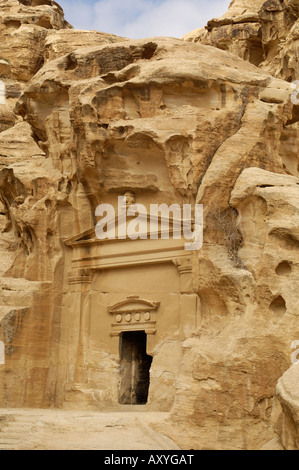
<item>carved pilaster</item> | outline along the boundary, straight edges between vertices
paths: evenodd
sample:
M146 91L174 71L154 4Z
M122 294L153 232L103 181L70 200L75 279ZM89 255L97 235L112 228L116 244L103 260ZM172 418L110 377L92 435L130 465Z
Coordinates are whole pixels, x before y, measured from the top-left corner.
M192 280L192 259L189 255L185 257L177 258L173 259L173 263L177 268L180 275L180 289L182 294L185 293L192 293L193 291Z
M200 318L200 300L193 287L192 270L192 256L184 256L184 257L173 259L173 262L177 268L180 275L180 288L181 292L180 301L180 330L181 338L184 339L190 338L196 332Z
M69 363L68 376L68 386L70 390L77 384L79 388L87 383L86 370L86 354L88 339L88 328L90 313L90 289L93 278L93 271L89 269L78 268L70 270L68 277L69 283L73 285L71 297L72 300L69 309L71 315L71 319L68 326L68 359Z

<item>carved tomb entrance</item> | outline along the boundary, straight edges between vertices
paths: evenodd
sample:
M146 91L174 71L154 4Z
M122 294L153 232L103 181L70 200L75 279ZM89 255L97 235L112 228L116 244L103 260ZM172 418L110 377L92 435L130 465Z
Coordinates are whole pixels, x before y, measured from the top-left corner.
M120 335L120 378L119 401L120 404L138 404L142 405L147 403L150 379L150 368L152 361L152 357L146 353L146 345L147 339L145 331L136 331L132 332L125 332Z
M192 286L192 252L185 250L186 240L173 238L170 231L170 239L159 239L151 239L149 232L146 239L97 240L93 228L65 241L72 249L72 268L69 274L70 287L64 297L62 338L61 365L62 388L66 391L64 400L69 404L87 403L93 407L117 407L121 404L145 404L151 410L167 411L171 409L175 395L175 388L182 358L182 346L185 339L190 338L198 326L200 301Z

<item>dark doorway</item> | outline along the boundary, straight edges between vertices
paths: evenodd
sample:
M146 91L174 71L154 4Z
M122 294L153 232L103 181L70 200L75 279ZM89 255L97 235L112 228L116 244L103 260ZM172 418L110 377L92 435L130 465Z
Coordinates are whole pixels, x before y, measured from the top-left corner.
M146 350L147 334L143 331L136 332L123 332L120 338L120 379L119 402L121 404L134 404L141 405L147 403L150 378L150 374L149 373L152 361L152 357L146 354Z

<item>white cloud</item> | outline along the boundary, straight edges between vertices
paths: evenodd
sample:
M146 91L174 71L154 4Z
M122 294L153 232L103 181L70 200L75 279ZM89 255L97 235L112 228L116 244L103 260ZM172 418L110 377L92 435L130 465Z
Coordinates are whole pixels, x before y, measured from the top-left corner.
M205 25L209 19L221 16L228 8L230 0L129 0L126 2L122 0L101 0L97 1L89 0L60 0L60 4L64 8L66 18L76 29L93 29L131 38L141 38L155 36L165 36L180 37L192 30L201 27Z

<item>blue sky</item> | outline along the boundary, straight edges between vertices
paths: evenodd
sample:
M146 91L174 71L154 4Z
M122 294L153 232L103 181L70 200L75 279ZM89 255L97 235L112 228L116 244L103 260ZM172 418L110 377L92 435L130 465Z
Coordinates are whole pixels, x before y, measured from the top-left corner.
M82 29L97 30L131 38L142 38L156 36L165 36L180 37L192 30L201 27L205 25L209 19L221 16L228 8L230 0L108 0L57 0L60 5L64 8L66 19L77 29Z

